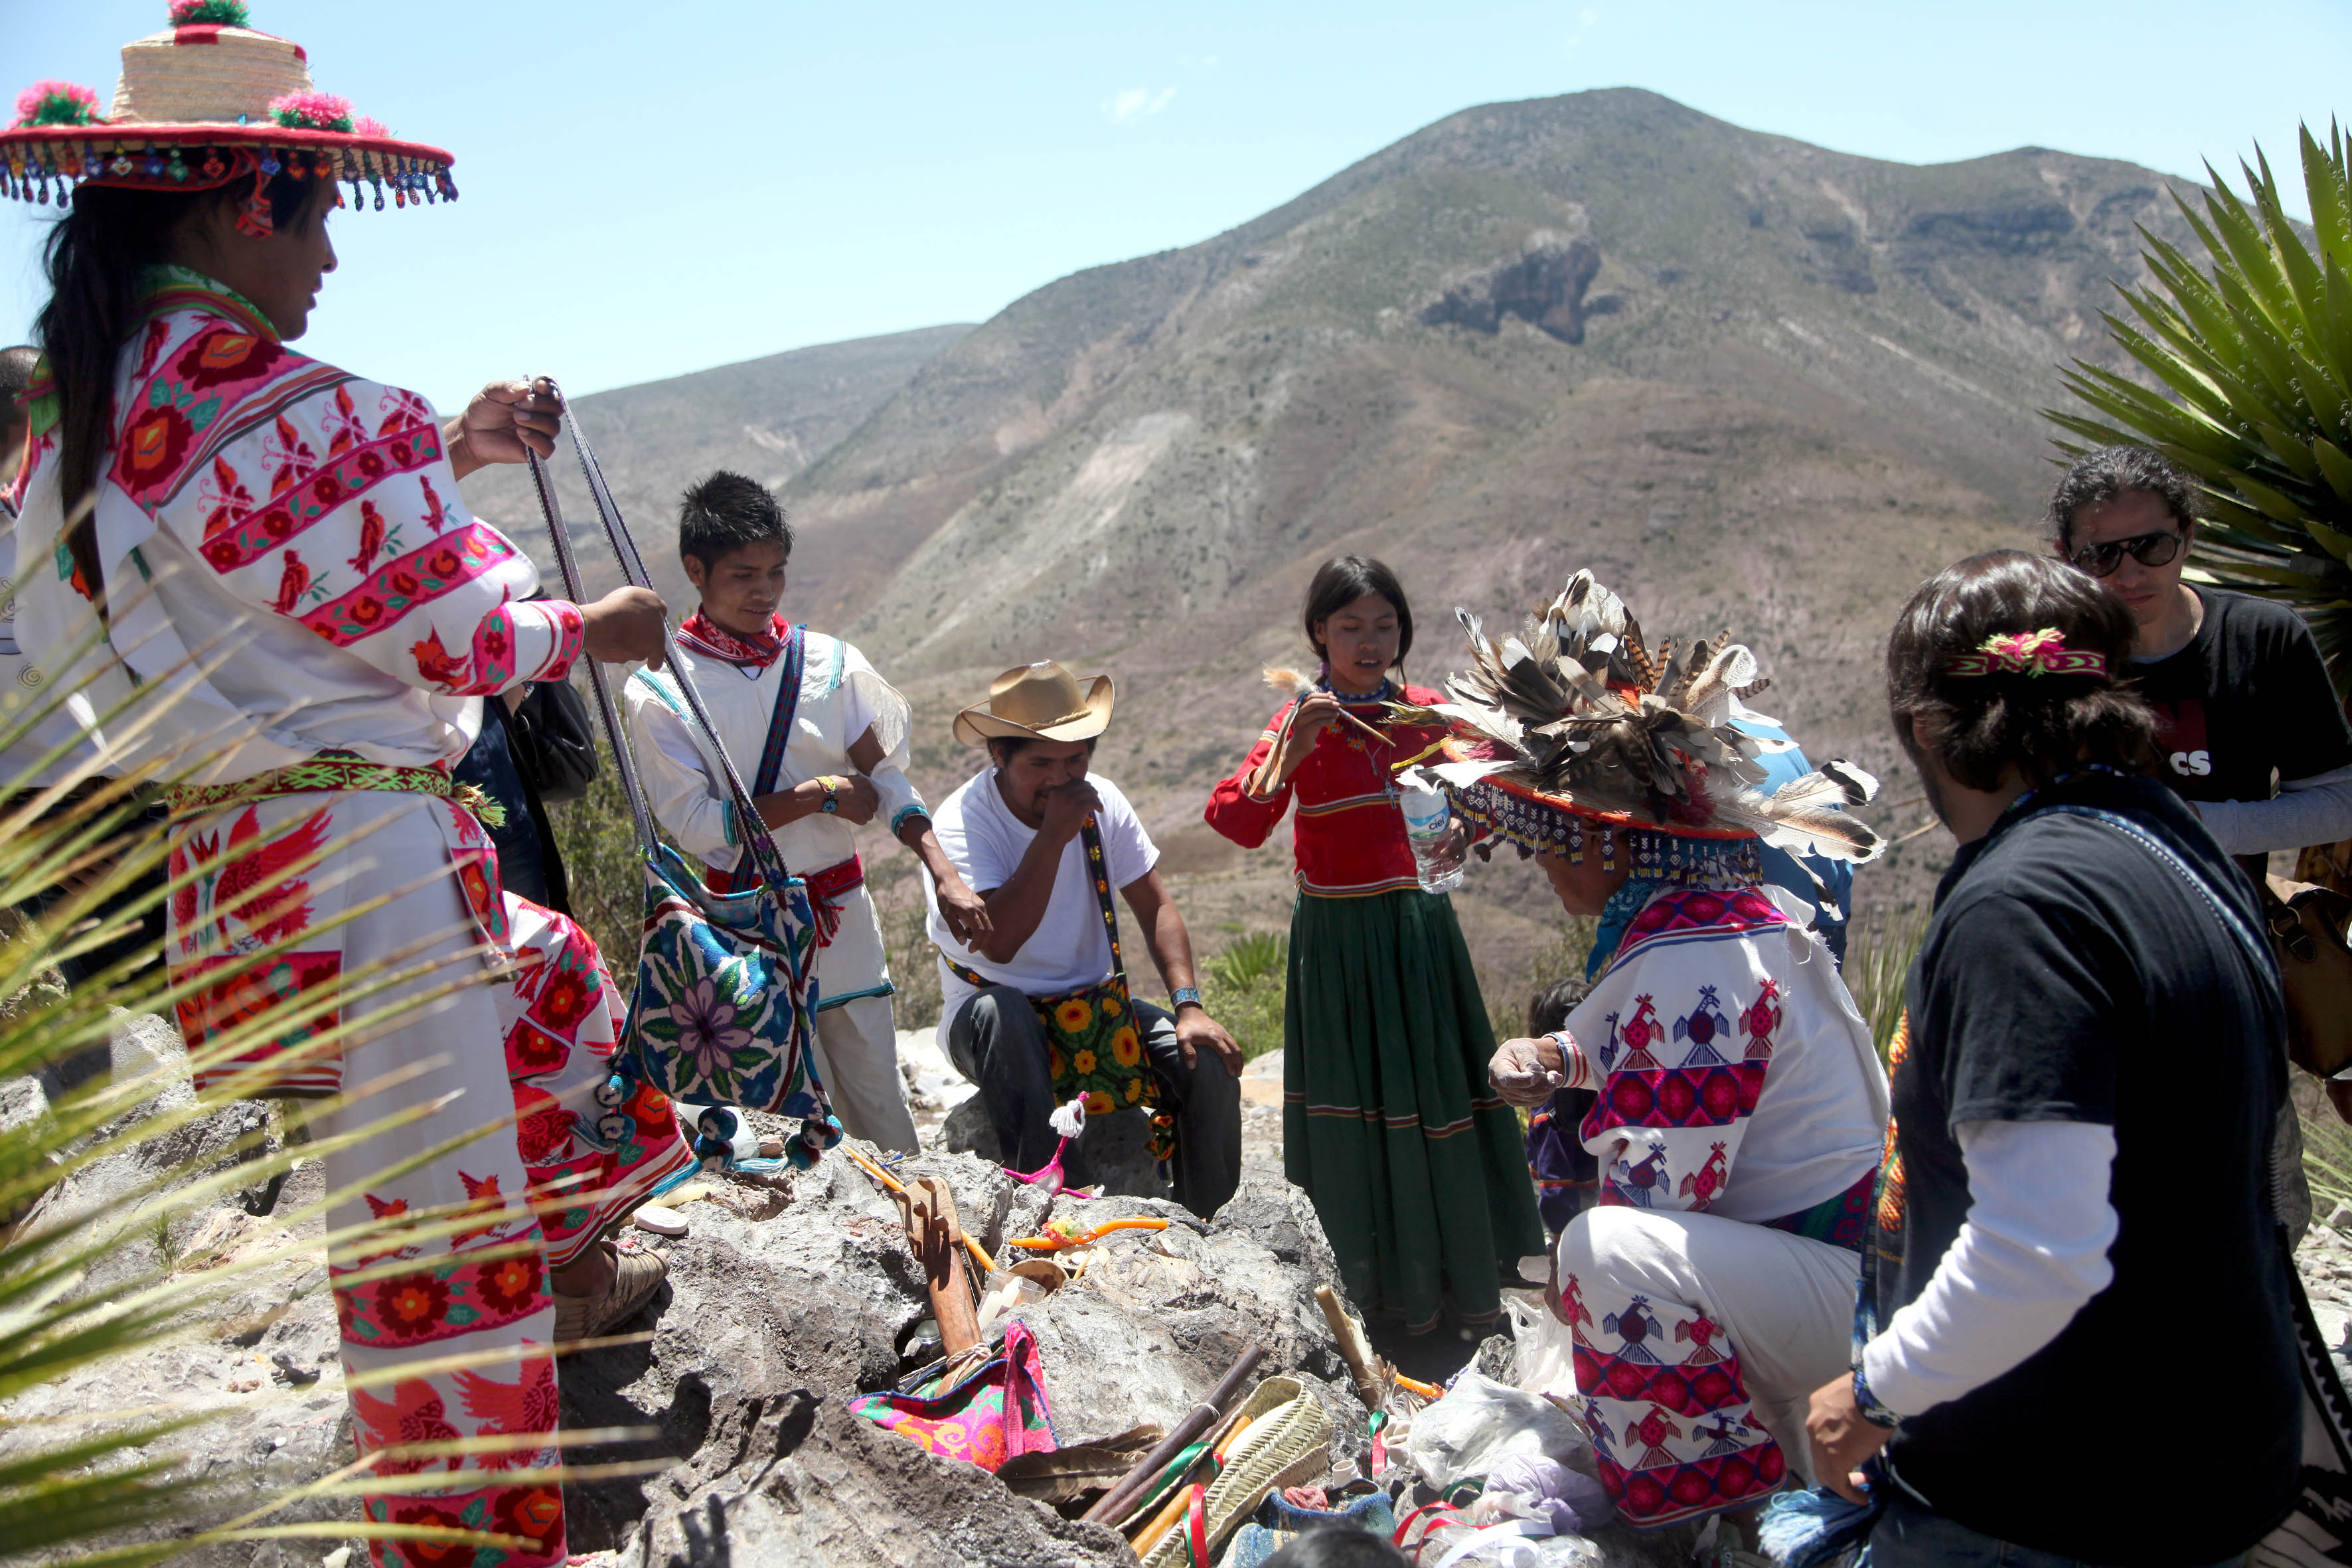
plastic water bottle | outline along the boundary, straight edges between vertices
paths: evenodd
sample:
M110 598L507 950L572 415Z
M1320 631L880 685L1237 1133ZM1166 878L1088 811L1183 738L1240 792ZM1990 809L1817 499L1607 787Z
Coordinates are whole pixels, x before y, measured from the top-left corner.
M1398 788L1401 807L1416 865L1420 884L1423 890L1434 894L1447 894L1462 886L1465 876L1459 864L1445 868L1439 859L1439 850L1450 834L1452 816L1450 799L1444 792L1401 783Z

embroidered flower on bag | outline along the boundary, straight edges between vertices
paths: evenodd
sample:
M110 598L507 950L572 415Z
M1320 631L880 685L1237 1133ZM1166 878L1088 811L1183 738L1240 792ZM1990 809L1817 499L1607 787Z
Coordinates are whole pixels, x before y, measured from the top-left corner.
M714 977L706 975L696 981L673 1005L681 1053L693 1064L697 1077L714 1079L732 1068L734 1054L752 1045L751 1031L738 1026L739 1009L731 1000L720 1000Z

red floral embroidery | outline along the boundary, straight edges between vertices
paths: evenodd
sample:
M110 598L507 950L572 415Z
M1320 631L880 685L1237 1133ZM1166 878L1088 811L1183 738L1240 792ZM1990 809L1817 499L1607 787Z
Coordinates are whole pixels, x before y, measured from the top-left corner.
M514 1086L518 1145L525 1164L535 1165L565 1150L572 1134L572 1113L552 1096L541 1089L523 1085Z
M540 1310L547 1304L542 1292L543 1274L540 1256L535 1253L504 1258L488 1266L478 1279L478 1292L483 1303L504 1315L522 1316Z
M176 472L194 437L193 426L177 407L168 405L152 407L133 419L125 430L121 449L124 488L139 495Z
M509 1489L494 1495L491 1510L495 1531L535 1541L541 1552L556 1552L562 1545L562 1512L561 1493L549 1486Z
M378 1293L377 1300L387 1325L404 1336L416 1337L442 1322L446 1316L450 1300L450 1289L430 1272L420 1272L386 1280Z
M253 333L224 325L196 334L175 360L172 372L190 393L201 393L229 383L250 380L269 374L288 353L278 343Z

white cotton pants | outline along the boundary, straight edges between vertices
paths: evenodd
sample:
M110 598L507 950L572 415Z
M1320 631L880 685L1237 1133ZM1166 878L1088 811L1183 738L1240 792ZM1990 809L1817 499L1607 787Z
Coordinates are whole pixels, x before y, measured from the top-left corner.
M838 1006L821 1008L816 1016L815 1063L836 1115L845 1131L887 1150L916 1153L919 1146L898 1061L895 1026L888 995L855 997Z
M1792 1234L1710 1215L1603 1205L1577 1215L1558 1243L1564 1306L1576 1334L1580 1401L1621 1509L1635 1525L1660 1524L1751 1500L1777 1485L1778 1466L1760 1451L1753 1428L1777 1445L1788 1468L1812 1481L1804 1422L1811 1393L1848 1370L1859 1258L1854 1252Z

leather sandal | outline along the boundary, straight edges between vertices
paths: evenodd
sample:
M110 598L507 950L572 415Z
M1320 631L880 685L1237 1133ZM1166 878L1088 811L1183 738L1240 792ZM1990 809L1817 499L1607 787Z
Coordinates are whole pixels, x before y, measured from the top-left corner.
M604 1334L640 1310L667 1279L667 1262L661 1253L629 1241L622 1244L607 1238L597 1243L613 1259L614 1266L613 1282L604 1293L594 1296L551 1293L556 1313L554 1333L559 1345Z

